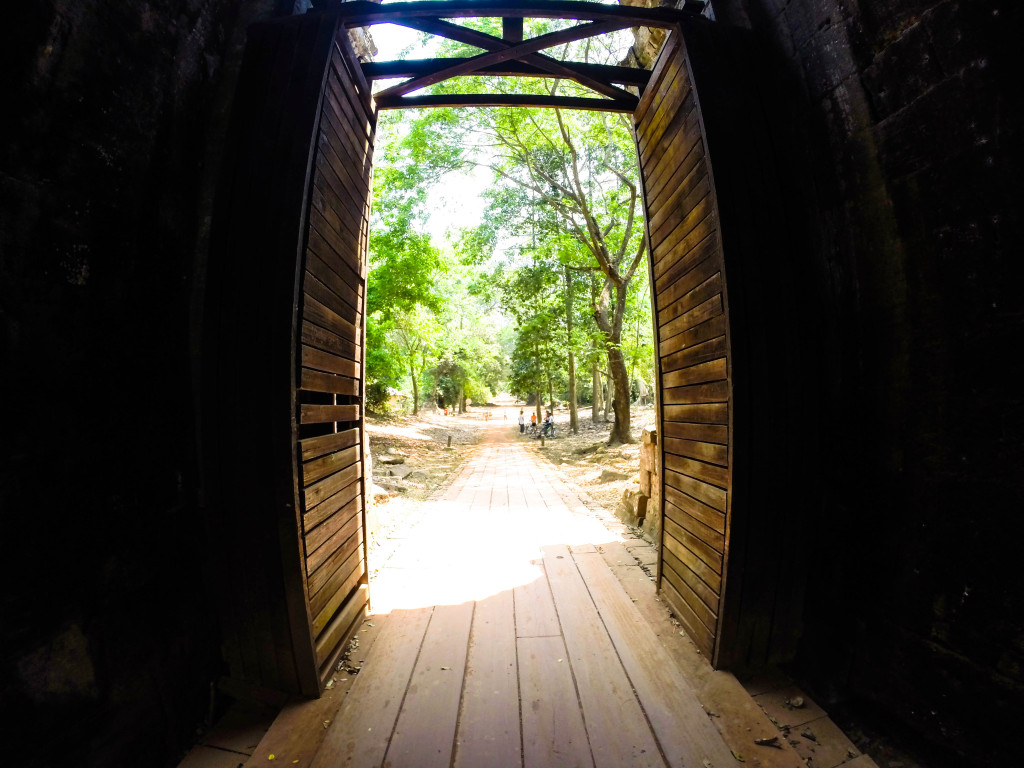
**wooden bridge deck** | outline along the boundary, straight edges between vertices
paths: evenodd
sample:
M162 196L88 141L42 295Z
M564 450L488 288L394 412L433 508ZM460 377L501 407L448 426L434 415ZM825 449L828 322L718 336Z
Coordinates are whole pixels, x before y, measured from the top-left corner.
M597 550L609 542L610 532L593 516L572 507L564 486L520 444L490 444L481 447L442 500L434 505L372 584L373 610L389 615L313 760L313 766L489 766L629 766L726 765L734 759L681 674L671 674L673 662Z
M289 703L263 735L249 736L249 747L222 745L248 767L273 765L503 768L666 766L739 766L730 749L743 751L747 766L794 768L804 763L784 740L781 749L753 748L753 736L778 733L757 704L728 673L715 673L672 625L652 586L623 545L623 526L607 525L587 508L532 446L509 439L510 426L496 424L486 427L488 435L442 497L426 504L420 522L410 530L371 584L372 614L357 635L359 643L350 660L359 674L338 673L336 685L319 700ZM181 766L213 768L224 755L196 751ZM694 687L716 713L713 719L702 706Z

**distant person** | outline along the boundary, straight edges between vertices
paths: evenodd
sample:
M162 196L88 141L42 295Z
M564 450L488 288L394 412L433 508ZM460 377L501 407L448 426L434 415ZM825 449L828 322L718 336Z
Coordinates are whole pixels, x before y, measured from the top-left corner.
M521 409L519 413L518 420L519 427L520 431L520 435L525 433L525 420L524 411Z
M542 435L553 435L554 431L554 426L552 413L549 409L543 422Z
M537 427L537 417L536 412L531 412L531 433L535 432Z

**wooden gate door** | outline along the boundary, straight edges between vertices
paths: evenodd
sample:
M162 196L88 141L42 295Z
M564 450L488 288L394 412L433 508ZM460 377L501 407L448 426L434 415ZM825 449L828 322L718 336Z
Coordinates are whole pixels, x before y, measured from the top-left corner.
M659 382L662 521L659 586L691 637L709 658L714 658L723 593L730 498L730 415L729 343L720 219L697 96L680 32L671 36L653 70L651 82L633 117L646 200Z
M783 70L746 30L730 29L701 18L684 18L661 54L634 117L647 208L659 381L662 521L659 587L695 642L717 667L754 667L792 657L799 635L803 585L801 542L814 505L813 370L809 370L813 312L807 309L810 277L798 267L807 248L808 190L811 185L789 132L794 110Z
M298 16L251 27L236 97L224 173L218 193L211 256L204 373L206 478L219 574L225 655L231 677L245 683L317 696L368 605L363 466L364 313L371 164L376 115L365 82L333 13Z

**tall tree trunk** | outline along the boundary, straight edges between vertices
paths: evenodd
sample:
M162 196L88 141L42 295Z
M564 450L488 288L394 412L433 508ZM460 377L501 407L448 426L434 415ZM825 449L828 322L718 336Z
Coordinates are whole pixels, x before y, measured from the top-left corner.
M567 348L568 352L569 405L570 429L573 434L578 434L577 389L572 335L573 325L573 288L571 272L567 266L565 269L566 291Z
M609 365L614 394L612 401L615 417L613 428L609 439L609 443L628 443L632 442L630 430L630 394L627 370L624 357L621 348L615 346L608 349Z
M592 423L597 424L601 413L601 404L602 400L601 391L602 383L597 360L595 359L592 368Z
M539 391L536 394L536 410L537 420L538 424L542 421L542 411L543 393Z
M410 363L410 372L412 381L413 393L413 416L418 415L419 396L418 393L419 391L415 365L411 360Z

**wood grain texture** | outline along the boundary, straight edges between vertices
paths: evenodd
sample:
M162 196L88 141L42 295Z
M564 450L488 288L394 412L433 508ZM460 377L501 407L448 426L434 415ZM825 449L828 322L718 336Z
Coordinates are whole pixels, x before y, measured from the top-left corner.
M726 310L724 258L714 183L700 107L684 43L666 50L658 78L652 78L649 88L657 88L659 99L634 117L647 207L657 346L660 372L658 400L661 404L662 538L659 554L659 583L664 595L700 647L709 654L715 647L728 518L728 501L732 478L730 441L732 396L729 331Z
M337 768L341 766L381 766L433 609L423 608L413 610L399 610L391 613L385 626L365 659L363 669L378 671L371 681L370 675L358 676L344 704L330 726L324 739L311 764L312 768Z
M578 690L587 730L596 766L665 766L658 747L628 678L618 662L616 651L566 546L543 547L544 560Z
M522 750L520 728L519 686L516 647L515 615L512 590L505 590L476 603L469 643L464 688L453 764L455 768L519 768L522 764Z
M679 675L665 675L663 671L672 667L672 660L599 554L573 554L574 558L632 683L667 759L669 765L729 765L732 757L721 736L708 717L694 691Z
M459 605L435 607L409 685L386 756L386 764L394 768L447 768L451 764L455 733L466 665L468 642L474 609L473 602Z
M539 637L521 637L517 639L522 706L523 764L526 768L589 768L595 765L578 701L576 689L564 642L561 636Z

